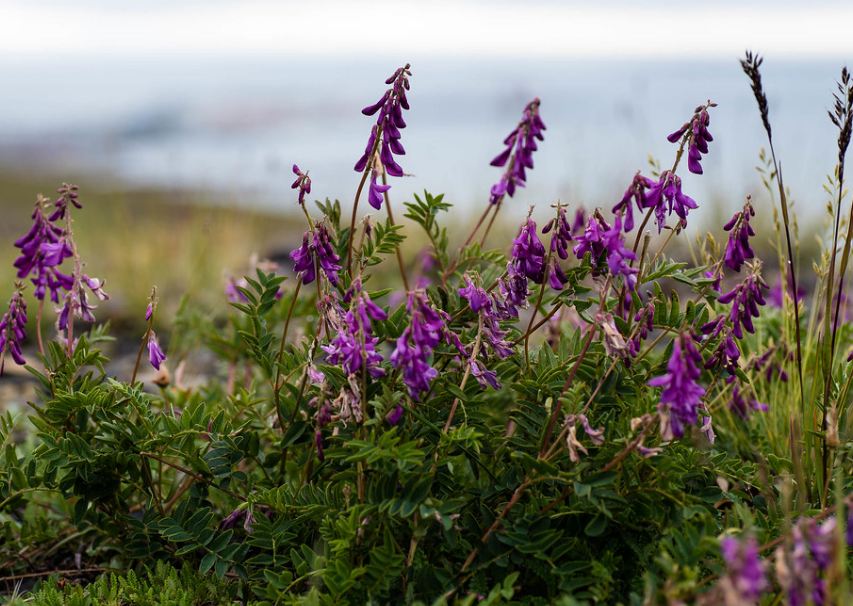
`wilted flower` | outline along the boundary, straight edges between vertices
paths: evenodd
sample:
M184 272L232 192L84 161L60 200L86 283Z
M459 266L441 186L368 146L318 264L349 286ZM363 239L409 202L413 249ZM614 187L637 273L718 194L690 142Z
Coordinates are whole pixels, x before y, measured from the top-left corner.
M405 150L400 142L401 136L400 130L406 127L401 111L410 109L405 92L410 89L409 78L411 76L410 64L397 69L385 82L391 86L375 104L365 107L361 112L370 117L378 112L377 120L373 127L363 154L354 166L355 172L363 172L370 162L372 173L368 195L369 202L376 208L381 208L382 194L391 187L377 183L376 178L379 171L374 162L375 153L378 148L378 157L387 174L397 177L403 176L403 170L395 160L394 155L405 155ZM381 140L377 141L378 136Z
M327 355L327 361L332 364L340 365L348 376L357 374L364 368L371 377L376 378L385 375L385 370L380 366L384 357L375 349L379 339L372 334L372 321L381 321L387 319L387 314L371 300L368 294L362 290L360 280L356 279L346 295L344 300L350 303L350 308L344 315L340 324L333 327L338 330L330 344L322 347Z
M586 415L582 414L570 414L565 417L564 426L568 429L566 439L570 460L577 463L580 459L580 453L589 454L586 448L580 441L577 436L577 424L580 423L584 430L587 436L594 445L600 445L604 443L604 438L603 429L593 429Z
M480 337L485 345L498 357L502 359L509 357L513 352L511 344L506 339L506 331L500 327L499 321L503 316L499 304L492 295L473 283L470 277L465 275L466 286L458 291L459 295L468 301L472 311L477 312L481 319ZM482 386L488 385L496 389L501 388L496 373L485 368L479 360L470 360L471 372Z
M298 165L293 164L292 171L296 178L290 188L299 190L298 199L299 204L304 206L305 202L305 195L311 192L311 180L307 172L302 172Z
M697 383L701 376L702 358L694 345L692 337L688 333L683 333L675 339L671 356L667 366L667 373L648 382L651 387L663 387L658 410L661 422L661 433L664 440L684 436L684 426L697 423L699 410L705 408L701 401L706 391Z
M756 235L749 222L755 213L749 198L741 211L736 212L732 218L724 226L723 230L730 232L724 257L725 265L734 271L739 272L742 265L745 261L754 258L754 253L749 243L749 237Z
M722 554L726 564L726 573L720 583L727 606L743 606L756 603L764 591L768 589L769 585L765 577L764 564L760 558L757 541L751 536L741 541L733 537L729 536L723 539L720 546Z
M338 273L341 269L340 260L332 244L331 237L325 224L320 223L313 230L313 234L310 230L304 234L301 246L291 252L290 257L294 263L294 271L300 278L303 284L312 283L316 276L315 259L332 286L337 286L339 279Z
M17 284L16 289L11 298L6 312L0 320L0 374L2 374L6 353L10 355L16 364L23 365L27 362L22 353L21 345L26 336L27 312L26 303L23 296L23 285Z
M504 140L505 149L490 162L491 166L507 168L498 182L493 185L490 191L490 203L495 204L499 203L506 195L513 196L517 187L524 187L526 183L526 169L533 169L533 154L538 148L536 141L544 140L543 132L546 128L539 115L540 100L536 98L526 106L521 119L517 126Z
M702 155L708 153L708 143L714 140L708 129L710 119L708 108L717 106L709 101L706 105L697 107L692 118L676 131L670 134L667 138L672 144L678 141L688 132L688 167L691 173L702 174L703 170L701 165Z

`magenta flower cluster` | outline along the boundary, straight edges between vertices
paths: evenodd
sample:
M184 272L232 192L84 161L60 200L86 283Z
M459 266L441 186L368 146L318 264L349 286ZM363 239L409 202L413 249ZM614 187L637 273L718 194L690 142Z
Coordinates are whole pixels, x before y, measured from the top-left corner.
M517 126L503 141L505 149L492 160L490 164L496 167L506 167L499 181L493 185L490 191L490 203L497 204L507 195L511 197L515 194L517 187L525 187L527 178L526 171L534 168L533 153L538 150L537 141L543 141L546 127L539 114L540 99L534 98L524 109L522 117Z
M291 252L290 257L294 264L294 271L304 284L308 284L314 281L318 265L331 285L337 286L339 279L339 273L341 269L340 260L332 243L331 236L325 224L321 223L313 229L305 232L301 246Z
M671 356L668 363L666 373L649 381L650 386L663 388L658 408L661 424L662 438L683 437L686 426L697 424L698 414L704 407L702 400L706 390L698 383L702 370L702 358L695 346L692 337L687 333L683 333L675 339Z
M15 363L21 365L26 363L22 350L22 343L26 337L27 307L23 295L22 286L18 285L10 300L6 313L0 319L0 374L2 374L6 354L10 355Z

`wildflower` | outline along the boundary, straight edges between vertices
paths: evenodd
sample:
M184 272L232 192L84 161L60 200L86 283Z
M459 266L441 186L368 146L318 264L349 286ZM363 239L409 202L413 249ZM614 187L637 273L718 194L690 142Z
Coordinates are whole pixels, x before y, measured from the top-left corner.
M513 197L517 187L524 187L526 183L526 169L533 169L533 154L538 148L536 141L544 140L543 132L546 128L539 115L540 99L534 98L525 108L520 121L517 126L504 140L505 149L490 162L491 166L507 168L498 182L493 185L490 191L490 203L497 204L507 195Z
M741 211L736 212L732 218L722 227L725 231L730 232L724 257L724 264L734 271L739 272L743 263L747 260L754 258L754 253L749 243L749 237L756 235L749 222L750 218L756 214L748 198L746 203Z
M439 374L429 363L433 350L443 341L461 349L461 354L466 355L464 349L455 334L446 327L448 317L446 313L437 311L431 307L425 292L419 290L408 293L407 310L411 317L411 321L397 340L395 348L389 359L395 368L402 370L403 380L412 398L417 400L421 394L429 390L430 382Z
M21 345L26 336L27 312L26 303L23 296L23 285L19 283L9 302L7 311L0 319L0 374L2 374L6 354L8 353L16 364L23 365L27 362L22 353Z
M708 129L710 119L708 108L717 106L709 101L706 105L697 107L692 118L678 129L667 137L668 141L675 144L688 132L688 167L691 173L702 174L703 170L701 165L702 155L708 153L708 143L714 140Z
M826 604L827 590L827 583L824 575L834 560L836 547L836 519L832 517L820 523L811 518L803 518L793 527L792 534L793 545L787 555L781 549L777 551L777 576L788 597L789 603L793 606L812 604L819 606Z
M386 415L385 419L388 424L392 426L396 426L402 420L404 413L404 409L399 403Z
M512 261L520 272L527 278L538 284L543 282L545 268L544 264L545 248L537 234L537 227L535 221L528 216L527 220L520 230L512 245Z
M612 209L613 213L623 212L625 217L624 226L625 233L633 230L634 225L633 210L634 204L640 209L647 208L646 194L646 190L654 186L655 182L644 176L638 171L635 175L631 183L620 201Z
M458 291L460 295L468 301L472 310L478 313L481 319L480 328L480 337L482 341L498 358L505 359L513 354L512 345L506 340L506 331L500 327L499 320L503 316L497 301L487 292L473 283L468 275L465 275L466 286ZM499 389L500 385L495 372L486 369L478 360L470 360L471 373L481 385Z
M675 212L680 219L681 226L687 226L687 212L698 207L697 203L691 198L682 192L682 179L671 171L667 170L662 173L658 182L650 186L645 198L645 208L653 208L659 232L663 229L666 223L666 217Z
M34 296L42 301L49 290L51 300L58 304L61 290L71 290L73 282L72 277L61 272L58 268L66 258L72 257L73 252L65 237L65 230L51 222L44 214L45 198L39 196L32 214L33 224L27 233L15 241L14 246L20 249L21 254L14 262L18 279L24 279L29 277L34 286Z
M569 252L568 244L574 239L573 228L568 222L566 208L559 204L557 211L557 217L553 219L543 227L542 232L544 234L549 233L553 228L554 232L550 244L550 249L552 253L556 253L559 258L565 260L568 258Z
M387 319L387 314L372 301L369 296L361 287L361 281L356 279L344 298L350 303L350 308L336 326L337 333L330 343L322 348L327 353L327 361L332 364L340 365L348 376L358 374L364 368L370 377L377 378L385 375L385 371L381 366L384 357L375 349L379 339L372 334L372 321L381 321Z
M697 422L699 410L704 408L701 400L705 391L698 383L701 373L702 357L696 349L689 334L683 333L675 339L671 356L667 366L667 373L648 382L651 387L663 387L658 408L661 425L661 433L664 440L683 436L685 425L692 425Z
M583 258L586 253L590 253L594 263L604 255L611 275L615 276L622 275L628 288L632 290L636 287L636 277L638 270L630 266L630 262L636 259L635 252L625 247L622 231L622 214L616 214L613 226L608 225L598 211L589 220L586 229L582 235L578 237L574 252L579 259Z
M59 313L57 325L60 331L66 331L71 319L77 317L89 323L95 322L95 318L92 312L97 307L89 302L87 289L98 299L102 301L110 299L103 289L104 282L96 278L92 278L84 274L75 274L72 278L72 287L65 295L65 301L63 307L59 309Z
M341 269L340 260L332 244L331 236L325 224L321 223L313 229L313 234L309 231L304 234L301 246L291 252L290 257L294 264L294 271L299 277L303 284L309 284L316 278L315 260L332 286L337 286L339 279L338 273Z
M580 441L577 436L577 424L580 423L584 430L587 436L594 445L600 445L604 443L603 429L593 429L586 415L582 414L571 414L566 416L564 423L564 427L569 428L566 439L570 460L575 463L579 461L580 457L579 453L588 454L586 447Z
M732 326L732 332L739 339L743 339L743 329L750 333L754 333L753 318L759 318L759 306L763 306L766 302L762 293L762 289L766 289L767 285L759 275L756 267L747 278L731 290L717 298L721 304L732 304L729 316Z
M768 411L768 405L758 401L755 397L745 398L736 383L733 388L731 399L729 403L729 409L736 415L742 419L747 419L751 411L757 411L764 412Z
M765 378L769 383L776 376L783 382L787 382L788 375L783 366L775 357L775 353L780 348L773 346L753 361L750 366L757 371L764 371ZM793 359L793 352L783 348L781 353L783 358L789 360Z
M293 164L292 171L296 178L290 188L299 190L298 197L298 203L304 207L305 201L305 195L311 192L311 180L307 172L302 172L298 165Z
M399 177L404 175L403 170L395 160L394 155L405 155L405 150L400 142L401 136L400 130L407 127L401 112L410 108L405 92L410 89L409 78L411 76L410 65L407 64L394 72L385 82L391 86L375 104L363 108L362 113L368 117L378 113L376 122L373 127L363 154L354 166L355 172L363 172L370 162L372 174L368 195L369 202L377 209L381 206L382 196L391 186L378 184L376 178L379 171L375 163L376 152L378 149L378 158L388 175Z
M79 201L78 186L71 184L63 183L61 187L56 192L60 195L54 203L55 209L53 213L48 218L49 221L54 222L58 220L64 219L69 209L69 205L81 210L82 206Z
M633 358L639 354L641 344L654 329L654 321L655 309L654 302L650 301L647 305L639 309L634 316L634 321L638 323L635 335L627 344L628 355Z
M736 606L756 603L764 591L768 589L769 585L765 577L764 565L760 557L757 541L751 536L741 541L733 537L729 536L723 539L720 546L722 554L726 564L726 573L720 582L727 605Z
M166 360L166 356L160 347L156 333L152 330L149 330L147 342L148 358L151 365L154 369L159 370L162 362Z

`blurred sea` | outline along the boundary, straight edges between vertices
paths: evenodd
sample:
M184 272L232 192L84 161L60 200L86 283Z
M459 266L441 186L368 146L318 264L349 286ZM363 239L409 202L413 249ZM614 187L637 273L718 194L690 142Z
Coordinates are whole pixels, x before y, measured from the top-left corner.
M205 189L227 202L286 209L296 203L289 189L292 162L310 170L316 198L337 197L349 202L359 176L351 170L365 144L371 122L359 109L378 100L395 65L387 60L248 57L110 59L105 56L44 59L0 58L0 165L75 179L82 175L105 175L130 185ZM500 171L488 165L530 98L540 96L542 116L548 128L527 187L512 204L521 213L528 203L546 204L560 197L564 202L611 206L651 153L666 167L676 151L664 138L688 118L695 106L710 98L720 105L712 112L711 131L716 139L704 163L705 176L685 176L685 190L700 202L713 201L721 213L741 203L745 193L760 194L754 166L765 140L749 86L734 56L730 61L532 60L511 61L469 57L453 60L410 57L414 74L403 142L409 154L400 161L410 177L392 180L392 199L401 201L426 188L471 211L483 204ZM763 69L775 139L787 182L806 221L806 209L821 210L825 197L821 187L834 162L836 134L826 115L842 61L799 62L770 60Z

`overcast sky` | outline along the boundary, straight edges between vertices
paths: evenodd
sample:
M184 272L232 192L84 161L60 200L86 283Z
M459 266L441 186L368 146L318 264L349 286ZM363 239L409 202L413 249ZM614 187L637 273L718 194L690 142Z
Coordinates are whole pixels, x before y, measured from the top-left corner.
M728 57L740 55L747 46L776 57L848 57L853 49L853 2L800 2L780 0L681 2L658 0L640 2L529 0L390 0L304 0L296 3L264 0L147 1L99 0L0 0L0 54L13 56L87 54L131 55L186 54L368 55L401 54L579 57Z

